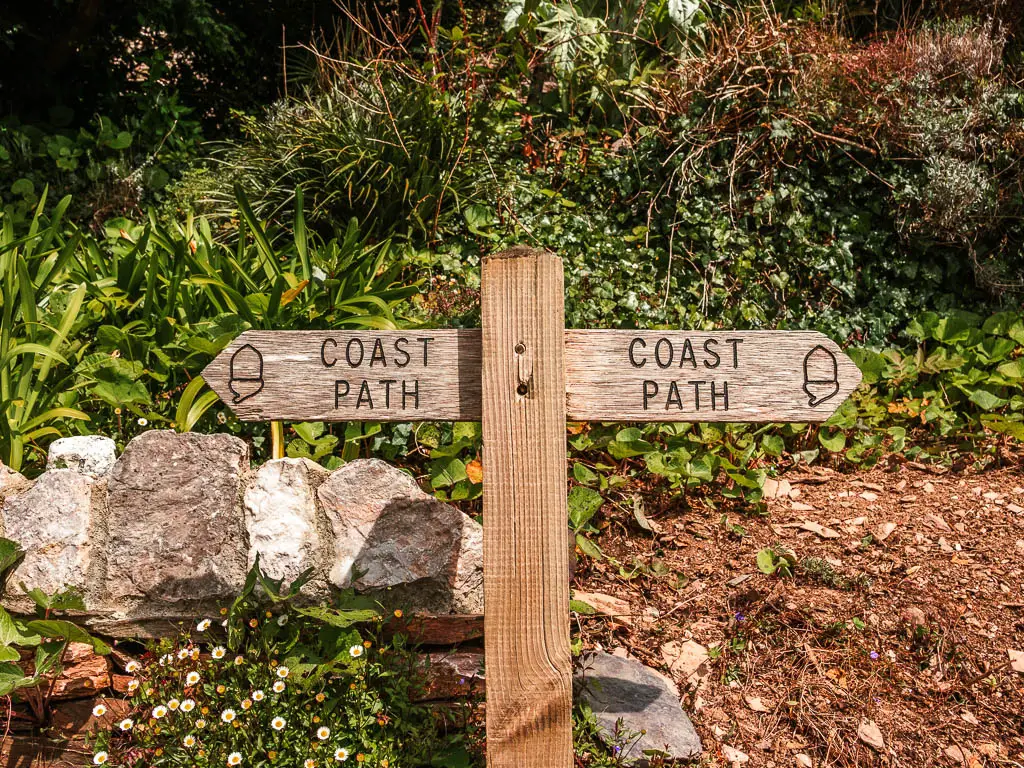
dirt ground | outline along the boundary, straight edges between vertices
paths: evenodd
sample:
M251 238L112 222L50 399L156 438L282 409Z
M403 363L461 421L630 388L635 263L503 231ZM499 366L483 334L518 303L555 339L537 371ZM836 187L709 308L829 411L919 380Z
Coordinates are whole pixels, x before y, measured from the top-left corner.
M629 508L614 516L600 543L608 558L577 574L576 588L617 614L628 601L629 616L581 618L586 646L626 652L674 676L705 745L704 765L795 766L1024 766L1024 653L1024 598L1024 475L1018 469L964 474L899 463L889 469L849 475L823 469L780 477L765 516L746 516L686 498L646 512L655 533L640 529ZM780 545L793 551L794 575L765 575L756 565L759 550Z
M770 494L765 515L744 514L693 494L677 498L652 493L645 501L651 532L638 525L627 493L621 505L606 504L605 531L598 539L607 559L581 560L574 581L575 594L608 615L578 616L584 646L629 654L675 677L705 746L701 766L1024 766L1024 653L1024 606L1024 474L1019 470L955 473L910 463L864 473L845 474L824 469L786 474L765 488ZM0 768L85 765L88 753L82 746L44 756L36 745L21 739L0 747ZM758 552L769 547L790 552L793 574L765 574L758 569Z

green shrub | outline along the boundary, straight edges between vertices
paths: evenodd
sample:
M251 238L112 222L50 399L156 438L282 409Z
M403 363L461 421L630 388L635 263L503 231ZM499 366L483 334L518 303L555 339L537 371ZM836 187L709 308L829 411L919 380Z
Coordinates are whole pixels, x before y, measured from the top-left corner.
M417 289L398 285L397 267L387 267L389 242L370 244L354 222L338 237L324 240L304 227L300 194L292 233L261 223L240 196L241 218L234 247L218 240L208 220L192 218L166 225L152 217L144 224L121 219L109 222L103 240L75 227L66 230L61 218L70 201L65 198L48 218L41 202L28 222L9 210L0 215L0 267L3 326L0 335L0 407L7 417L0 425L0 459L15 469L43 455L49 438L77 429L91 429L125 441L148 424L193 429L214 400L213 394L200 396L201 370L230 340L247 328L395 327L394 308Z
M379 614L351 595L349 607L293 608L289 605L305 578L286 588L262 574L257 563L249 575L245 589L226 613L226 640L218 623L203 618L191 634L156 645L141 665L133 664L132 713L97 741L93 763L126 766L279 766L312 768L345 763L385 768L424 766L467 768L476 745L469 724L473 703L469 697L454 705L448 715L462 727L445 733L429 704L417 703L425 688L424 664L400 636L384 640ZM266 591L262 601L253 592L259 583ZM267 610L267 595L274 610Z

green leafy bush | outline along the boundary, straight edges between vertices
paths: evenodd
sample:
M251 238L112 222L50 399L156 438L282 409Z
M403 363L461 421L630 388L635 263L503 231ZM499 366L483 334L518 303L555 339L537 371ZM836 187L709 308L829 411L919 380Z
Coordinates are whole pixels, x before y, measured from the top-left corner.
M66 197L48 217L41 202L27 224L9 210L0 215L3 327L0 336L0 406L8 417L0 426L0 459L15 469L42 454L48 438L86 427L126 440L142 426L161 424L187 430L195 427L216 398L201 394L201 369L232 339L246 328L395 327L394 308L417 289L397 284L397 266L387 267L389 242L369 243L354 221L340 236L324 240L304 227L300 194L292 233L260 222L240 196L241 218L234 247L218 240L208 220L192 218L166 225L152 217L144 224L121 219L109 222L102 240L78 228L65 229L62 217L70 202Z

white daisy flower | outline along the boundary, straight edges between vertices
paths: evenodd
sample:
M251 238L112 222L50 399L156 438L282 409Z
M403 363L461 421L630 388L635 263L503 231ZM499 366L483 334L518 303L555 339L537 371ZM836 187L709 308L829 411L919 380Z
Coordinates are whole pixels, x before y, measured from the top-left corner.
M240 666L244 663L245 659L242 655L238 655L234 658L233 662L236 666Z
M158 662L160 666L165 666L168 664L172 664L174 659L171 654L166 654L161 656Z
M349 757L349 751L344 748L338 748L334 754L334 758L336 761L343 762L347 761Z
M221 720L226 723L232 723L236 718L236 714L234 710L229 708L224 710L221 714Z
M320 727L316 733L318 739L322 741L327 739L330 735L330 729L326 727Z
M194 686L201 680L201 676L198 671L193 671L188 673L186 677L186 686Z
M178 651L177 656L178 660L184 660L190 655L190 651L186 648L183 648Z
M358 658L362 656L364 652L364 647L361 645L353 645L349 651L350 655L354 658Z
M134 692L139 686L139 680L133 679L128 682L127 689L129 693Z
M174 698L167 702L167 708L173 711L177 710L180 706L180 700Z
M137 422L139 426L144 427L148 425L148 421L145 417L142 417L138 418Z
M195 727L200 730L206 727L207 723L205 719L200 718L195 721Z
M227 766L239 766L242 762L242 755L238 752L233 752L228 756L227 761Z
M195 629L199 632L204 632L210 627L211 623L211 619L204 619L199 621Z
M288 622L289 618L287 614L282 614L276 618L276 622L279 627L285 626Z
M195 700L189 699L185 699L181 704L181 710L186 713L191 712L195 708L196 704Z
M279 680L274 683L273 688L274 693L280 693L285 690L286 686L284 682Z
M288 667L282 666L277 669L276 673L279 678L284 679L288 677L290 671Z
M139 670L141 666L139 662L135 660L130 660L125 666L125 670L127 673L132 674Z
M251 698L257 702L262 701L265 697L264 691L260 690L255 690L252 694Z
M106 706L102 704L97 704L92 711L92 715L95 717L101 717L106 714L107 710Z
M118 725L121 731L127 732L133 729L134 723L130 718L124 718Z
M156 719L160 719L164 717L167 713L167 707L163 705L157 705L152 711L152 716Z
M303 764L303 768L316 768L316 761L310 758L305 760Z
M211 654L213 659L218 660L223 659L226 654L226 648L218 646L213 649Z
M94 765L103 765L108 762L109 756L106 751L100 751L94 755L93 762Z
M275 730L280 731L286 726L286 721L283 717L277 716L271 721L271 725Z
M183 739L183 745L187 748L191 748L195 746L196 742L195 737L190 734Z

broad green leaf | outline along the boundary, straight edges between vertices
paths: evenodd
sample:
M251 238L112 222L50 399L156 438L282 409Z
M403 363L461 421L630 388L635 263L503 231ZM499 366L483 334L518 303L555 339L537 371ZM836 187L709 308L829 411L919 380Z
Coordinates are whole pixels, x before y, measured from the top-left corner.
M570 523L574 530L578 530L590 520L602 506L604 500L598 492L585 486L574 486L570 491L568 497L568 510Z

